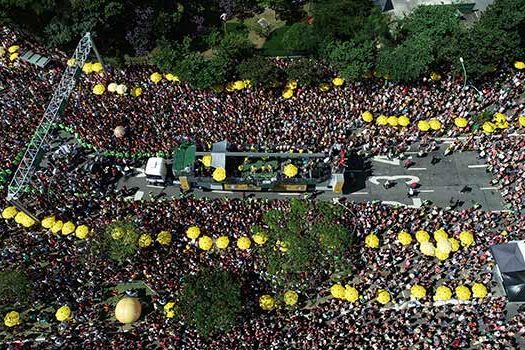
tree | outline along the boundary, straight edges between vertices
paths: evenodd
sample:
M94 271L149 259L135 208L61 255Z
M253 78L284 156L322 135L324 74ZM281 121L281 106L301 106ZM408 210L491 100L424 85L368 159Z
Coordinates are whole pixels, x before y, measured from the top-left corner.
M0 272L0 305L4 305L8 304L11 305L15 303L24 303L29 295L31 286L27 275L23 272L16 270L5 270Z
M201 336L206 337L215 331L227 332L234 324L237 316L240 312L242 307L241 302L241 291L240 282L229 273L222 270L204 270L195 275L185 277L179 296L179 300L175 308L177 314L187 323L195 327Z
M175 69L175 73L179 75L181 79L188 82L193 87L202 89L209 88L217 84L225 83L231 74L231 68L230 59L222 55L217 55L210 59L206 59L199 53L192 52L184 57L181 61L176 64Z
M373 6L371 1L366 0L315 0L313 4L314 29L319 36L321 41L342 40L351 40L363 28L367 18L370 13Z
M297 80L300 85L307 86L319 84L328 74L328 70L319 62L313 59L302 58L293 62L286 70L287 78Z
M375 61L373 43L369 41L360 44L354 41L348 41L344 42L331 42L325 50L327 59L338 71L342 77L348 80L356 80L361 79L364 75L368 73L373 69Z
M155 13L153 8L148 6L143 8L139 7L135 9L135 16L134 20L131 24L131 29L126 34L125 38L133 48L136 56L142 56L149 52L153 46L153 30L155 22Z
M259 56L255 56L244 60L238 65L237 70L239 77L244 80L246 79L252 81L253 84L258 85L269 86L275 81L279 81L282 75L282 71L276 66L270 62L266 58Z
M233 60L240 60L244 58L247 58L252 56L254 52L254 48L252 43L248 40L246 35L242 33L232 33L227 35L226 35L220 43L218 50L221 55L228 57Z
M282 42L282 46L287 49L294 52L300 52L305 54L313 52L316 48L318 44L317 42L318 38L315 33L313 26L309 25L305 23L295 23L289 27L289 28L284 34L281 40Z
M272 276L272 280L284 285L300 283L309 286L314 285L318 282L314 276L319 276L315 271L324 270L333 270L350 246L352 239L350 232L342 225L337 222L341 214L341 208L328 203L322 202L311 204L307 202L291 199L290 204L290 209L285 211L273 209L263 214L263 226L254 226L251 231L255 234L267 235L268 240L262 247L264 257L266 261L266 270ZM303 273L309 274L306 280L301 277Z

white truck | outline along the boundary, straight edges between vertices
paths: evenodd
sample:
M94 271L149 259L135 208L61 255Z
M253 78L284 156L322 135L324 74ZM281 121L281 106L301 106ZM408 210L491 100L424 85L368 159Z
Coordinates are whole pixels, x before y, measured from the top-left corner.
M157 185L164 185L166 181L167 175L167 162L165 159L158 157L153 157L148 159L145 170L146 179L148 184Z

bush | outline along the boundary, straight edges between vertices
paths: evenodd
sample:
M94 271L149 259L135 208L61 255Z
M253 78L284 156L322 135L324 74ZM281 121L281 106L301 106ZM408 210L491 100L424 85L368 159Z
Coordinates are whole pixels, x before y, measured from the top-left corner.
M5 270L0 272L0 305L8 304L21 303L25 303L30 292L30 282L26 274L23 272L15 270Z
M234 324L237 316L241 310L241 289L239 281L234 278L230 273L222 270L208 271L210 270L203 270L196 275L187 277L183 284L179 297L179 301L175 309L176 313L185 320L185 322L195 327L200 335L206 337L215 331L227 332Z

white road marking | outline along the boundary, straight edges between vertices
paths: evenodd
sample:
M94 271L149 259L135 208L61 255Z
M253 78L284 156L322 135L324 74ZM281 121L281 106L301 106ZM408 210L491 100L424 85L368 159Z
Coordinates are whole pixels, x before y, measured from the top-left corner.
M408 151L403 153L407 154L419 154L419 152L415 151Z
M366 195L370 193L367 192L355 192L350 194L359 195Z
M432 193L436 191L434 190L418 190L418 192L423 193Z
M400 202L394 201L382 201L382 204L397 206L401 206L411 208L420 208L422 205L422 200L419 198L412 198L413 203L412 205L408 205Z
M497 187L480 187L480 190L496 190L499 188Z
M389 159L385 156L376 156L371 159L377 162L385 163L386 164L399 166L400 164L400 160L398 159L393 159L391 160Z
M295 193L292 192L288 193L278 193L279 195L286 196L298 196L302 194L303 193Z
M217 193L229 194L233 194L233 192L231 191L215 190L212 190L212 192Z
M408 175L401 175L389 176L383 175L385 176L372 176L367 180L376 185L379 185L379 180L383 179L386 180L394 181L400 179L409 179L408 181L404 181L408 184L412 182L419 182L420 178L416 176Z
M148 184L147 187L154 188L159 188L163 189L167 186L152 185Z
M410 170L415 171L423 171L428 169L424 167L416 167L414 168L408 168L409 172Z
M510 213L513 211L509 210L493 210L490 212L499 213Z
M468 165L468 168L484 168L488 167L488 164L482 164L478 165Z
M135 170L138 174L134 177L141 178L146 177L145 170L141 168L132 168L132 170Z

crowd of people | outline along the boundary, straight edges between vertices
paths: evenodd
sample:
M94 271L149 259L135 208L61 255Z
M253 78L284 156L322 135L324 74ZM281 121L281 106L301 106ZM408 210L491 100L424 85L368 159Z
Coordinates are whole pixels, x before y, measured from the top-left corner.
M282 292L263 279L253 280L245 294L244 307L252 311L239 318L234 329L204 338L182 321L166 318L162 305L175 299L183 276L208 267L219 267L239 276L261 275L265 259L254 249L243 252L232 246L221 252L204 253L184 235L187 228L194 225L213 238L226 234L232 241L251 232L252 225L261 223L263 213L271 209L287 210L287 200L164 198L154 201L126 201L117 195L113 185L123 167L132 165L135 160L110 158L91 163L84 148L72 142L66 151L49 149L45 164L36 170L31 181L31 208L41 216L52 215L94 228L93 236L82 242L71 236L54 235L37 226L24 230L12 221L0 221L0 269L22 269L34 281L29 305L12 305L28 314L19 327L0 329L0 337L9 349L38 348L135 349L435 349L466 348L508 349L524 346L525 316L507 317L505 297L500 296L491 281L492 261L489 246L519 238L524 229L525 187L525 138L516 123L518 114L525 112L519 98L524 91L525 74L505 68L478 86L484 97L480 100L474 88L462 89L462 83L450 77L438 82L427 80L415 86L373 81L350 83L323 93L317 88L298 87L295 99L283 100L278 89L250 89L229 93L193 90L185 84L162 81L156 85L148 79L153 69L135 66L122 70L107 68L104 75L82 75L61 120L86 142L101 150L128 152L169 152L186 139L195 142L200 149L209 149L211 143L226 139L239 149L252 144L286 151L290 148L329 153L333 147L362 150L368 155L401 154L415 141L427 142L436 136L456 137L463 133L470 134L472 124L461 132L453 126L453 116L473 117L490 106L507 115L512 127L496 135L477 135L458 142L454 148L476 150L489 164L495 182L513 212L488 212L472 209L454 211L433 207L395 208L373 203L346 203L341 222L356 235L355 243L348 248L353 260L353 273L342 281L358 289L362 297L356 304L330 298L331 280L300 293L300 302L293 308L280 308L269 312L258 309L258 296ZM14 170L14 158L24 149L65 66L66 56L29 43L9 28L2 28L1 45L7 48L14 44L47 53L54 61L44 70L18 60L11 62L8 56L0 57L0 75L4 90L0 92L1 120L0 168ZM167 248L154 243L121 266L90 251L92 244L108 224L119 219L133 220L140 232L155 234L165 230L173 233L174 240ZM151 301L152 310L129 328L123 328L112 318L113 306L107 302L108 292L118 283L142 280L156 292ZM463 230L474 232L475 245L461 249L444 262L422 255L414 244L403 248L395 239L402 229L412 234L421 229L431 232L441 228L454 238ZM433 304L432 293L440 283L452 287L480 282L492 290L488 297L463 303ZM407 291L416 282L428 289L427 299L398 308L380 305L374 300L378 289L387 289L398 306L408 300ZM363 123L361 113L367 110L377 115L409 115L411 126L402 129ZM93 95L92 87L96 82L125 84L129 87L142 86L143 94L138 97L113 94ZM416 129L416 121L437 117L445 127L430 137ZM54 319L54 310L65 303L74 311L72 320L60 323ZM379 250L364 247L364 237L374 231L381 239ZM127 137L117 139L112 132L119 125L125 126ZM7 207L5 186L0 192L0 208Z

